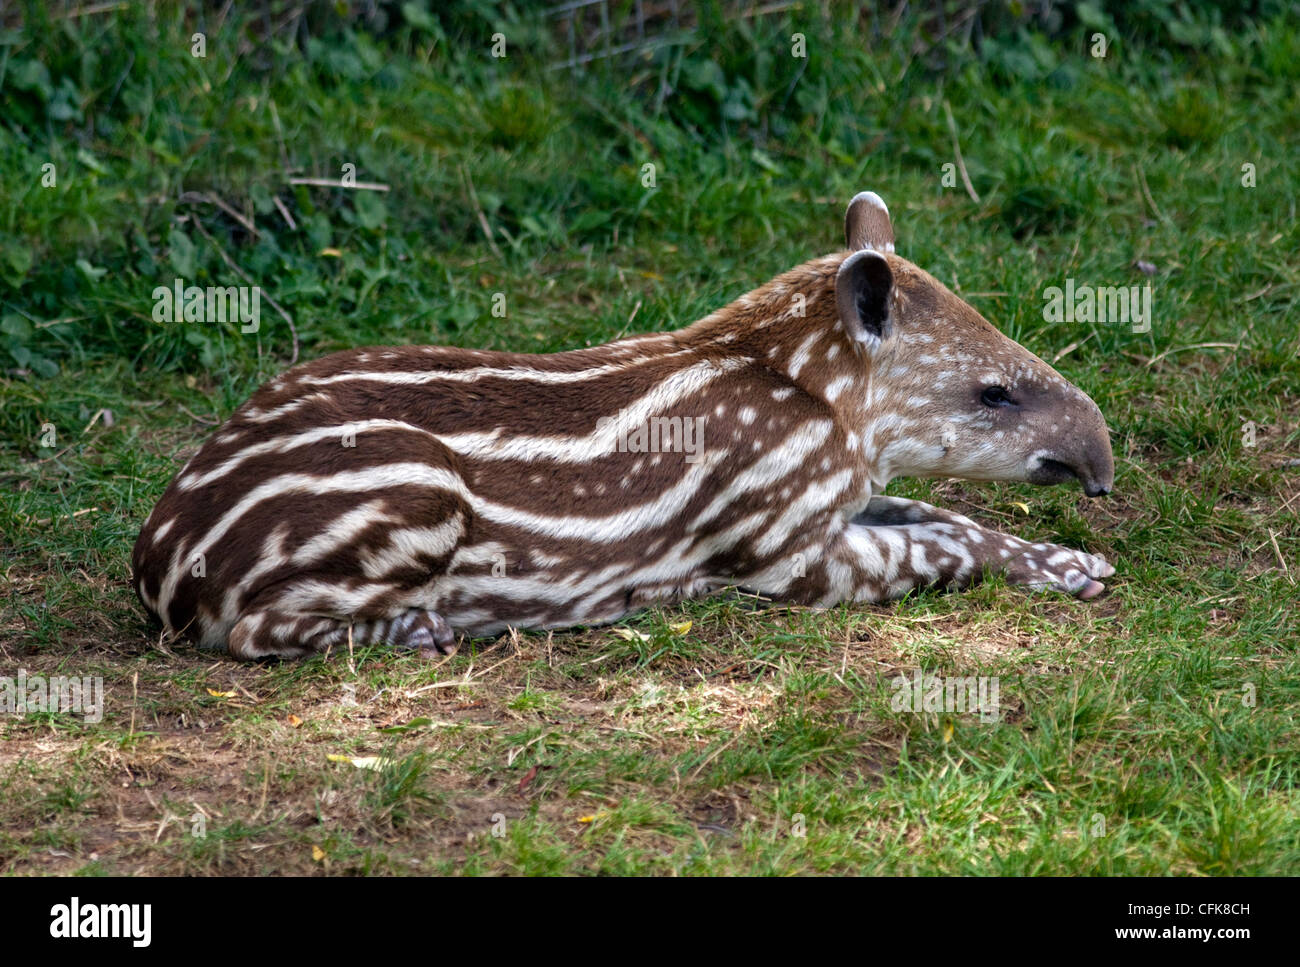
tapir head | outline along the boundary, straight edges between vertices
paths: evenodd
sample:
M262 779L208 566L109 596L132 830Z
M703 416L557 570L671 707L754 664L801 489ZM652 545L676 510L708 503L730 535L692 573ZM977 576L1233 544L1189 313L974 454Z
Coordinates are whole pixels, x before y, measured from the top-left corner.
M1038 357L998 331L981 314L929 274L894 253L894 232L886 204L874 193L863 192L852 200L845 219L849 253L840 265L835 284L838 315L869 369L867 446L880 481L897 476L941 476L1051 484L1078 480L1089 497L1107 494L1113 486L1113 457L1104 418L1094 401Z

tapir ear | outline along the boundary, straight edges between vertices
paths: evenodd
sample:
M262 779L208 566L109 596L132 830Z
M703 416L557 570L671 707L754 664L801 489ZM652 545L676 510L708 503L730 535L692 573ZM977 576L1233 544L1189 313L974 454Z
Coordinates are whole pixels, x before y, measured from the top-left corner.
M839 317L852 338L874 349L887 336L891 326L890 314L893 301L894 279L886 258L877 251L868 249L855 252L843 261L836 277L836 294Z
M845 229L847 247L854 251L869 249L881 252L895 252L895 238L889 213L884 201L874 191L859 192L851 201L846 212Z

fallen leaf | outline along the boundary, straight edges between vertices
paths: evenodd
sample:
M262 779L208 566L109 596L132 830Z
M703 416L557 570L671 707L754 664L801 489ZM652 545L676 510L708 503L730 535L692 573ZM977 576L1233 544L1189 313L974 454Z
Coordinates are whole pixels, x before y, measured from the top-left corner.
M326 857L327 855L319 846L312 844L312 857L315 862L322 862Z
M234 691L217 691L209 688L207 691L210 696L220 698L230 698L235 697L237 693Z
M633 629L620 627L611 629L611 633L625 640L634 641L649 642L651 639L649 635Z
M954 734L954 726L952 722L948 722L944 727L943 738L943 742L946 743L950 742Z
M338 754L327 754L327 760L335 762L346 762L357 768L379 771L391 764L388 760L376 756L356 757Z
M533 765L521 779L518 785L517 792L522 794L526 788L536 776L538 769L537 765Z
M687 634L691 630L693 622L690 619L682 622L673 624L669 624L669 630L674 634L679 636Z
M318 254L324 257L330 257L341 258L342 252L336 248L328 247L321 250Z
M291 727L298 728L303 724L303 720L297 716L291 713L289 714L287 719L288 723Z
M1020 510L1027 515L1030 513L1030 509L1026 502L1012 501L1011 504L1012 507Z

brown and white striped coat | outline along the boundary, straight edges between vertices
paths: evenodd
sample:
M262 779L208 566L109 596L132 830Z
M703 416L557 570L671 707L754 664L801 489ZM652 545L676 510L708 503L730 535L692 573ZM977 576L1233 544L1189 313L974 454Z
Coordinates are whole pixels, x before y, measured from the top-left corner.
M1093 554L1008 537L924 503L880 496L890 478L911 475L1054 483L1077 478L1091 497L1110 490L1114 468L1104 419L1093 401L918 267L895 255L889 214L877 195L862 192L848 208L847 250L802 264L681 331L647 335L549 356L418 346L348 350L294 368L260 390L215 433L172 481L142 530L134 551L134 584L143 603L168 628L243 659L311 654L352 640L451 651L458 633L487 636L509 628L557 628L610 622L638 608L736 586L782 601L811 605L892 599L921 586L966 587L992 568L1019 584L1093 597L1113 568ZM666 429L657 452L635 452L653 439L647 430Z

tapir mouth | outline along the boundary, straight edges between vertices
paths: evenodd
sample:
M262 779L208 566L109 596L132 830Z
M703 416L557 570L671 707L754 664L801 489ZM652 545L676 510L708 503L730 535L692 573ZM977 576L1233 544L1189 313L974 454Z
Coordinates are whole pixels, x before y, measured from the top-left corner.
M1110 492L1110 488L1083 474L1069 464L1051 458L1044 458L1039 460L1028 476L1029 482L1039 485L1054 485L1076 480L1080 482L1086 495L1091 498L1103 496Z

